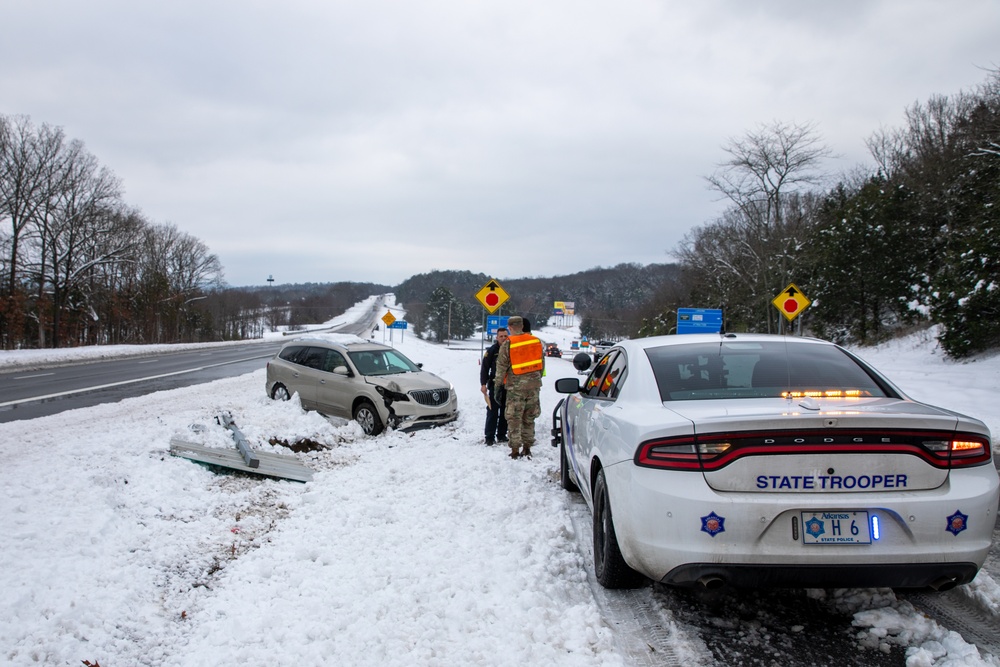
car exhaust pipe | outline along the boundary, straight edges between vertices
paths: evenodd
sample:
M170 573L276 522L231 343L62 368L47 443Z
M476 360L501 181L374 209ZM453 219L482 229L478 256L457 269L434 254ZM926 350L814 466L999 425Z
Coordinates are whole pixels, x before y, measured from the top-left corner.
M697 583L705 590L716 590L724 587L726 583L724 579L716 575L705 575L697 580Z
M937 592L942 592L950 590L957 586L957 577L953 576L942 576L930 583L930 587Z

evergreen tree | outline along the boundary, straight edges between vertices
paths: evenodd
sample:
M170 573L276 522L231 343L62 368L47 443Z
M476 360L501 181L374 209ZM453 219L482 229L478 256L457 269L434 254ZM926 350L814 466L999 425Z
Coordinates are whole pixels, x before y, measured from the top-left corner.
M809 290L813 303L809 311L809 325L817 335L842 343L870 344L884 339L901 323L911 322L916 314L907 306L913 297L912 287L918 280L915 269L927 254L926 239L914 232L913 196L904 186L891 186L882 175L871 178L853 193L842 183L828 197L818 213L818 219L806 248L804 262L810 267Z
M451 338L460 339L467 338L473 335L476 329L476 320L475 309L459 301L447 287L439 286L432 291L423 314L423 331L430 332L437 341L442 342L449 340L449 332Z

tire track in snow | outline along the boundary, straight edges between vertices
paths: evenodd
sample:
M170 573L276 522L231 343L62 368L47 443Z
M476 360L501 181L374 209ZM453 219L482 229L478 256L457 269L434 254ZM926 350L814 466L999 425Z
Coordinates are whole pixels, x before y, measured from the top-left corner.
M628 664L643 667L692 667L697 664L711 664L702 661L709 652L703 651L703 656L692 656L688 650L682 657L675 649L675 645L700 645L700 641L682 635L682 631L654 600L651 586L629 590L607 590L597 582L592 566L593 560L593 537L590 511L585 502L577 495L568 493L566 505L577 539L577 545L587 567L587 579L603 618L613 632L616 646Z

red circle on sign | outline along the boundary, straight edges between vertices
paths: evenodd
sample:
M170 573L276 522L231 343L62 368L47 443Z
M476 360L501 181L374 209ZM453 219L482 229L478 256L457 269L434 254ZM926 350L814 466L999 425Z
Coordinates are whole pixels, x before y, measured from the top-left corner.
M793 313L797 311L798 307L798 302L794 299L787 299L783 305L784 310L789 313Z
M495 292L491 292L486 296L484 300L487 305L492 307L497 305L499 301L499 296Z

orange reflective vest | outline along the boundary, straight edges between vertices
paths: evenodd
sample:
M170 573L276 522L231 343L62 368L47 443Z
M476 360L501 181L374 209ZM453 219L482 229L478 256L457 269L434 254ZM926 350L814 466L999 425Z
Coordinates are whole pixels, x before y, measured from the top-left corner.
M511 369L516 376L543 370L543 350L541 341L529 333L509 336L509 346Z

